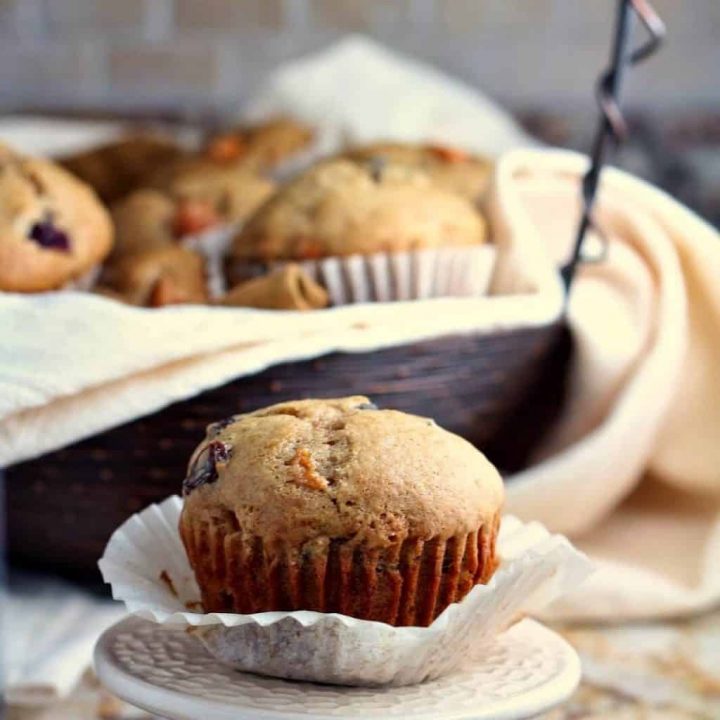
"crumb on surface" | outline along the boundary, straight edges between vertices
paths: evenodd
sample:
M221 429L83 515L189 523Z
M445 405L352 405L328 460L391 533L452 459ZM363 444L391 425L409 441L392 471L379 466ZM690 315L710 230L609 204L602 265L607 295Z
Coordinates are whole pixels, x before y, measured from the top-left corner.
M178 594L173 582L167 571L165 569L160 573L159 578L168 588L173 595L177 598Z

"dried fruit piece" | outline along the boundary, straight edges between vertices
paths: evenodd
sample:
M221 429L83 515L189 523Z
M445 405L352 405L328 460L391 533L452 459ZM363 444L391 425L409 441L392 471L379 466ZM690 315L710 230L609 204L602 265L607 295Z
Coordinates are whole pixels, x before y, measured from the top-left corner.
M149 307L157 308L172 305L185 304L190 302L187 292L169 277L164 276L160 276L151 288L147 303Z
M29 238L33 240L43 248L65 252L70 252L70 241L68 235L63 231L56 227L51 220L47 219L33 225L29 233Z
M210 202L198 199L183 198L179 202L173 219L172 228L173 234L178 238L202 232L220 223L220 217Z
M207 434L214 437L220 433L223 429L227 427L235 421L236 416L232 415L219 421L214 422L208 425L206 430Z
M247 151L247 145L241 138L236 135L230 134L218 136L211 140L207 147L207 155L213 160L220 163L227 162L231 162L240 159Z
M297 484L302 485L314 490L324 490L330 485L327 479L317 472L314 460L308 449L304 448L298 448L295 453L294 457L287 464L298 467L298 476L295 481Z
M432 152L440 159L450 163L458 163L467 161L469 157L468 153L458 148L442 145L431 145L428 149Z
M320 243L313 239L309 238L303 238L298 242L297 253L298 257L308 260L315 260L323 257L323 249Z
M230 446L221 441L212 441L203 449L195 460L190 469L188 474L183 483L183 494L187 495L193 490L207 483L215 482L218 478L218 466L223 466L229 461L231 452Z

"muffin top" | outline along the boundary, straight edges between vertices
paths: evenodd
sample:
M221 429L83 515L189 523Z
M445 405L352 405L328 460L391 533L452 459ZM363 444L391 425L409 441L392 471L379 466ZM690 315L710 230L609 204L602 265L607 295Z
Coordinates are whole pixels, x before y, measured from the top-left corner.
M503 503L502 478L486 458L467 441L438 427L432 420L395 411L378 409L364 396L335 399L286 402L210 425L205 439L192 456L183 487L187 517L227 519L229 513L241 529L270 543L276 541L295 545L338 538L367 547L388 547L409 538L447 538L474 530L493 519Z
M277 117L256 125L241 125L211 137L205 149L206 155L217 162L236 162L247 168L260 172L272 170L283 162L309 147L313 140L314 132L310 127L291 118Z
M205 262L199 254L189 249L178 246L157 247L145 252L123 256L104 268L102 276L102 284L126 302L137 305L155 307L178 304L202 304L208 301L206 283Z
M138 187L144 177L159 166L173 162L186 153L178 145L169 138L155 135L132 135L80 153L60 158L58 161L62 166L91 186L106 203L114 202Z
M55 289L85 273L107 255L112 245L112 229L108 214L91 188L52 162L20 155L0 144L0 290L27 292Z
M146 185L179 200L192 200L209 204L220 219L225 222L236 222L245 220L257 207L271 195L274 190L274 183L240 166L219 164L200 156L194 156L163 167L147 178Z
M475 201L482 199L489 186L493 164L489 159L472 154L458 148L442 144L417 144L393 142L380 142L350 149L343 156L355 161L375 163L384 161L404 164L425 171L438 186L461 195Z
M273 184L267 180L237 169L201 165L186 165L183 170L156 183L162 189L144 188L134 191L112 206L112 216L116 234L115 257L175 245L181 238L200 233L223 224L242 221L273 192Z
M269 199L248 221L234 241L233 254L238 259L264 261L279 259L306 259L335 256L481 244L485 238L485 222L469 200L435 185L427 174L415 168L390 162L360 163L344 159L335 159L318 164L300 175Z

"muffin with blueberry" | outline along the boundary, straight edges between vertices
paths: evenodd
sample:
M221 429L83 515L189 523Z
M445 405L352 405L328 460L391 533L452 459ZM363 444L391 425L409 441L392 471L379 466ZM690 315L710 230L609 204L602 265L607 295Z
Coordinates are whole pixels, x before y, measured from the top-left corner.
M57 289L82 277L104 259L112 248L113 234L109 215L90 187L54 163L20 154L0 144L0 291L35 292Z
M235 238L232 250L234 259L252 261L296 260L449 247L482 245L486 238L485 220L468 200L437 186L425 172L401 164L391 163L359 163L344 159L334 159L314 166L282 188L256 211Z
M338 613L395 625L429 625L449 604L461 601L477 583L488 583L497 566L496 543L503 497L501 477L487 459L467 441L438 427L432 420L374 406L366 397L287 402L213 424L191 458L183 488L184 504L180 521L180 533L199 586L205 612L249 613L280 610L309 610Z
M282 187L252 215L234 238L226 270L233 283L276 266L296 261L329 291L334 305L356 302L416 299L426 297L481 295L485 291L494 254L486 244L487 234L485 220L477 207L468 198L439 186L425 171L402 163L388 162L359 162L336 157L313 166Z

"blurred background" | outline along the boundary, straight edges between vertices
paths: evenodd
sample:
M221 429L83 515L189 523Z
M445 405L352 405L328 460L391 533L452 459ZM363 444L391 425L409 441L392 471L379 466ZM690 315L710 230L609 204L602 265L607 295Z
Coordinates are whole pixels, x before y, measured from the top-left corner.
M587 150L597 115L591 95L594 81L606 60L615 2L603 0L257 0L0 0L0 110L7 112L50 111L63 114L119 114L212 122L237 110L272 68L281 62L321 49L348 33L363 33L397 50L429 62L481 89L514 113L527 128L550 143ZM670 28L664 52L630 74L625 101L633 126L633 137L616 162L664 187L715 223L720 225L720 75L712 71L720 65L720 4L715 0L656 0L655 6Z

